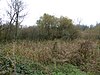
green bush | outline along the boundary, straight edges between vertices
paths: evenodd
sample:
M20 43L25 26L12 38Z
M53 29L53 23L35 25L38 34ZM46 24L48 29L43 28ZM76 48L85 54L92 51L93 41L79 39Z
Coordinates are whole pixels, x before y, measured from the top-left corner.
M8 59L4 58L6 57L0 56L0 75L4 75L2 74L6 75L10 75L11 72L13 72L14 66L13 68L12 62Z

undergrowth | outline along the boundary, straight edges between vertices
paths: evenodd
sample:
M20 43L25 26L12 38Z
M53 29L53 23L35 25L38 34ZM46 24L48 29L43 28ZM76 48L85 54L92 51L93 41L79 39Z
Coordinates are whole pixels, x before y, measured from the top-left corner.
M82 40L66 41L59 40L56 40L52 41L44 41L40 42L26 41L19 41L16 43L10 43L0 44L0 75L14 75L12 74L21 75L100 75L100 45L99 41Z

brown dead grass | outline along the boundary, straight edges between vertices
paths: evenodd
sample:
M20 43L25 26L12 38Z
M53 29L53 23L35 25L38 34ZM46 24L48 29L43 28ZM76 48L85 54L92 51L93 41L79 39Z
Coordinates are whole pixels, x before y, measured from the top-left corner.
M94 71L100 71L100 66L99 68L100 62L100 49L98 48L100 45L97 41L93 42L95 41L79 40L75 40L70 42L59 40L56 40L52 41L48 41L40 42L26 41L22 41L19 43L15 45L15 56L17 57L21 57L17 60L21 60L21 58L24 58L26 60L30 60L35 62L44 63L50 63L55 61L57 63L70 63L74 65L76 65L82 70L87 71L85 70ZM3 51L2 51L5 55L6 57L6 55L12 58L13 54L12 53L12 48L14 44L12 43L4 45ZM53 60L54 59L56 60Z

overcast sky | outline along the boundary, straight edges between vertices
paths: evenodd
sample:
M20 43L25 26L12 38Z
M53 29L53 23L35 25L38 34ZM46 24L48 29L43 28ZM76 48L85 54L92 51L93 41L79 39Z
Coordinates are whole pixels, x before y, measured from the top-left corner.
M68 18L74 19L72 20L76 23L77 22L77 18L81 19L82 22L80 23L84 24L88 24L88 25L92 24L96 24L96 22L100 22L100 0L23 0L27 6L26 11L28 11L28 14L25 19L23 23L25 25L34 25L39 18L41 16L45 13L47 13L51 15L55 15L56 17L65 16L70 17ZM7 7L6 6L6 0L1 0L0 5L0 18L1 16L5 18L4 12Z

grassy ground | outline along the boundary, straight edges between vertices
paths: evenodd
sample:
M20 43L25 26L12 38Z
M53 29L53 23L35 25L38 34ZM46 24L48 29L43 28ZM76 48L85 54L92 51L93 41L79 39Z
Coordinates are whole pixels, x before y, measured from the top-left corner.
M17 43L15 42L2 44L1 42L0 46L0 75L14 75L12 74L21 75L100 75L100 42L98 41L83 40L65 41L59 40L56 40L52 41L44 41L40 42L28 41L18 41Z

